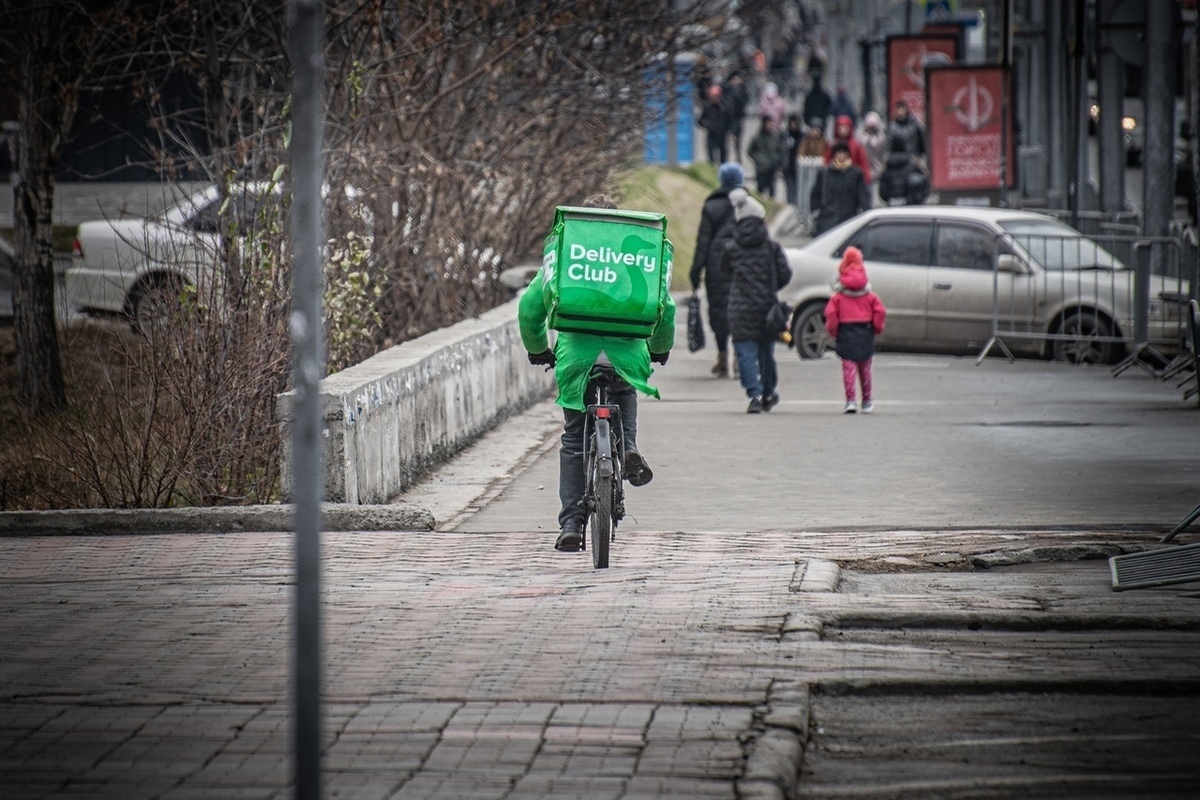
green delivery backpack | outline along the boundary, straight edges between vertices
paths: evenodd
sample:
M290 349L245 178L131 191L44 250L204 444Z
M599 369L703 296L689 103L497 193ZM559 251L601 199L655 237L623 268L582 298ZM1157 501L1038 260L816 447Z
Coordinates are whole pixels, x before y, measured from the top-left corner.
M668 291L674 247L666 237L666 216L659 213L561 206L556 209L552 231L545 241L543 264L543 283L551 328L558 331L587 333L634 338L649 338L662 313Z

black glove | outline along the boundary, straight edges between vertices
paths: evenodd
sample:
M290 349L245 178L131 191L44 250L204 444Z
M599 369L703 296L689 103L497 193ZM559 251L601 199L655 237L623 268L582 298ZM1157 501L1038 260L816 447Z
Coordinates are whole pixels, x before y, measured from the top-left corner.
M668 352L658 353L651 353L650 358L651 362L657 363L662 365L666 365L669 357L669 350Z
M555 356L552 350L548 349L540 353L528 353L528 361L533 365L541 365L554 367L556 362Z

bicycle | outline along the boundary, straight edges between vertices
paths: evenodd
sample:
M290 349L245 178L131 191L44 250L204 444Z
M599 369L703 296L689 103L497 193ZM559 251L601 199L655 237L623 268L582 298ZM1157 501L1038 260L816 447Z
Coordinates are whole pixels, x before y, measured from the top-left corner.
M610 549L618 523L624 516L624 492L622 472L625 454L620 408L609 400L609 391L621 380L610 365L594 365L589 378L597 393L596 402L587 406L584 433L585 486L584 503L587 519L583 546L587 550L590 537L593 563L595 569L608 568Z

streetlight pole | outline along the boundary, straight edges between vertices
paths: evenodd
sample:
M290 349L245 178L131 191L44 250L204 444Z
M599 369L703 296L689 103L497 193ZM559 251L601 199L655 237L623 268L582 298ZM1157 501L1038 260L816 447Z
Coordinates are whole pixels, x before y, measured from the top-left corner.
M296 569L294 706L294 784L296 800L319 800L321 793L320 749L321 745L320 563L321 500L322 496L319 382L324 370L321 311L322 295L321 253L324 236L321 191L323 167L322 150L324 61L323 56L323 12L321 0L289 0L288 12L290 56L293 73L292 104L292 188L291 237L295 253L293 267L293 308L289 320L294 352L294 386L296 410L293 434L293 478L291 490L294 510Z

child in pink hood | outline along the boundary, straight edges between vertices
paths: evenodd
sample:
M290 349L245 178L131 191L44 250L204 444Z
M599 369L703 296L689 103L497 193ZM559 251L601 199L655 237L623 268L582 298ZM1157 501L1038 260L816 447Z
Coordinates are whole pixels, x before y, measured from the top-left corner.
M878 296L870 289L860 249L848 246L839 267L839 277L833 297L828 301L824 314L827 332L836 340L835 351L841 359L846 400L845 413L850 414L858 410L856 402L856 379L861 384L863 413L873 413L873 403L871 366L874 353L874 337L884 331L886 308Z

